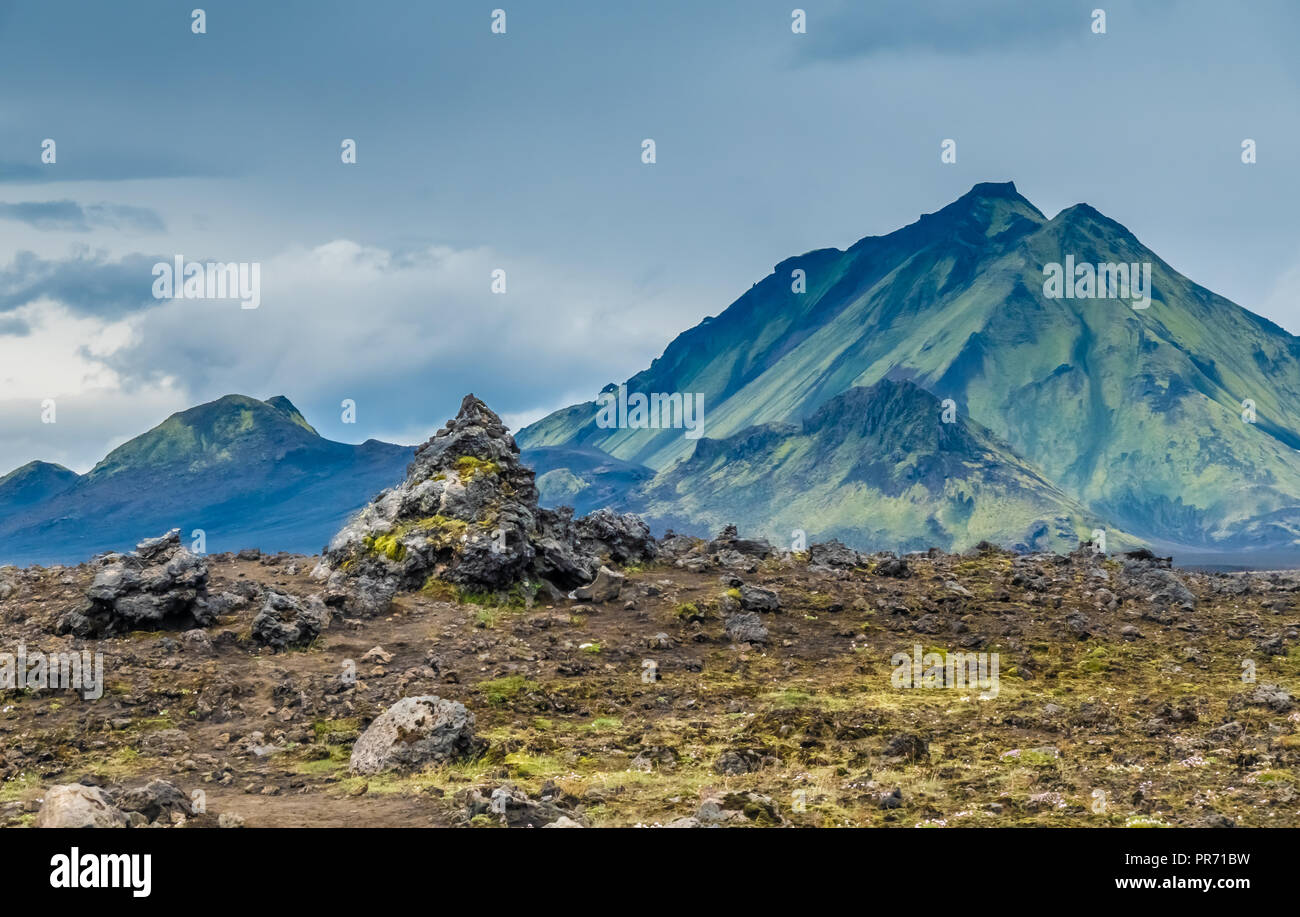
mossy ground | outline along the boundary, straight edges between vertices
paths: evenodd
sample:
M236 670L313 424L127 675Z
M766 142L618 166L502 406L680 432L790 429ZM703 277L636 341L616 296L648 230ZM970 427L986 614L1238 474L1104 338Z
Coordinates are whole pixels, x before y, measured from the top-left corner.
M714 570L698 573L652 563L630 574L619 601L603 605L466 604L458 594L406 594L388 616L330 627L311 652L267 653L220 639L212 656L166 646L166 633L103 641L109 686L98 703L64 693L7 692L0 700L7 777L0 785L0 819L25 825L43 785L95 776L117 786L161 775L261 824L466 824L457 792L508 781L535 795L549 783L592 825L662 824L693 813L710 793L750 791L770 797L783 824L811 826L1016 825L1100 826L1189 825L1216 814L1242 825L1300 825L1300 713L1271 710L1248 699L1258 684L1271 683L1300 694L1300 653L1290 641L1280 656L1260 653L1259 639L1295 627L1300 611L1294 592L1208 597L1167 625L1145 619L1142 601L1126 597L1115 611L1098 606L1100 582L1068 564L1043 568L1048 588L1032 593L1013 585L1010 559L994 556L913 560L913 577L894 581L863 571L811 574L803 563L770 564L743 579L778 591L783 611L761 616L771 635L766 647L732 646L723 635L723 605L734 601ZM401 697L427 692L461 701L475 714L484 754L411 774L352 777L346 770L352 743L375 715ZM891 656L922 652L998 652L1001 662L997 696L981 699L976 691L895 688ZM6 605L5 636L51 648L41 624L67 597L53 591ZM311 591L311 581L232 561L213 561L217 585L272 575L289 590ZM752 752L753 772L723 775L714 767L725 752ZM900 733L920 737L929 749L915 758L888 755L891 740ZM1062 623L1071 611L1083 610L1097 626L1082 640ZM356 665L357 685L344 693L332 687L346 659ZM211 631L238 630L255 611L248 607ZM389 664L361 660L377 644L394 656ZM898 787L902 806L882 809L880 799ZM304 706L279 688L288 681L307 698ZM1255 683L1242 682L1243 658L1254 664ZM944 588L953 579L972 594L966 598ZM1135 640L1120 635L1126 623L1142 632ZM752 825L770 820L756 809Z

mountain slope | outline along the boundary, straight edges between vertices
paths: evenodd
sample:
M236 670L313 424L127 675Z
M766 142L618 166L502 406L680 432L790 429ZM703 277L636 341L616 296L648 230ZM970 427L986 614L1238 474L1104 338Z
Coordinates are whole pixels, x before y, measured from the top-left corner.
M645 466L620 460L594 449L540 447L521 452L521 462L534 470L541 504L550 507L568 504L580 517L600 508L620 506L628 493L653 478L655 472Z
M39 461L33 461L5 475L0 478L0 517L16 511L42 502L72 487L80 479L76 473L60 465Z
M723 440L701 439L692 456L663 473L635 496L636 508L654 520L688 533L709 533L732 521L751 534L765 533L779 543L789 542L794 531L849 540L869 550L969 546L986 539L1025 550L1071 550L1104 523L1055 487L984 428L963 417L943 424L939 399L910 383L883 381L872 387L852 387L829 400L800 424L762 424ZM1119 533L1110 532L1107 545L1132 544Z
M129 547L142 538L179 526L188 542L197 528L205 533L208 552L252 547L315 553L345 519L377 492L399 480L414 450L372 440L357 446L322 439L289 400L280 396L265 402L236 394L175 414L156 427L117 448L69 488L23 508L0 502L0 564L75 562L101 551Z
M909 379L993 431L1066 493L1126 530L1161 543L1219 548L1296 547L1300 527L1300 339L1186 279L1141 244L1127 229L1083 204L1048 219L1007 183L978 185L957 201L888 236L865 238L846 251L820 250L784 262L724 312L679 336L648 369L627 381L629 392L703 392L708 437L727 437L755 425L801 421L838 392L887 379ZM561 410L519 433L522 447L590 447L664 471L693 450L679 430L598 429L594 402ZM1150 307L1139 311L1123 300L1047 298L1043 267L1072 255L1077 263L1150 262L1153 288ZM806 271L807 292L793 292L791 273ZM1254 401L1258 422L1242 422L1243 400Z

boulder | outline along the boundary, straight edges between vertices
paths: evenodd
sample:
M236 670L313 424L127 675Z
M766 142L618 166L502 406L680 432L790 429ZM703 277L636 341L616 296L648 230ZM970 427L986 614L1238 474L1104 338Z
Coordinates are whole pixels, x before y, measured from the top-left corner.
M615 600L619 597L625 579L623 575L615 572L602 565L593 582L585 586L580 587L572 592L570 597L580 601L596 602L601 603Z
M815 543L809 547L809 565L822 566L834 568L848 568L858 566L861 562L858 552L846 546L837 540L833 540L823 543Z
M252 622L251 633L255 641L278 650L293 646L307 645L328 625L329 611L319 596L313 595L304 602L296 597L268 590L261 610Z
M725 620L725 631L728 638L736 643L751 643L762 644L768 640L769 633L757 614L752 612L731 615Z
M740 605L743 610L751 612L770 613L777 612L780 607L779 599L777 593L765 588L749 585L743 585L740 589Z
M475 717L462 704L431 695L403 698L374 720L353 746L349 769L355 774L370 775L389 770L414 770L429 764L472 756L483 746L474 734Z
M154 779L143 786L119 792L116 797L116 807L126 813L136 812L141 814L149 822L157 821L160 817L176 812L186 815L192 814L191 803L185 793L173 784L160 779Z
M574 527L577 544L586 553L607 559L621 565L652 560L657 556L657 546L648 526L639 516L630 513L619 515L607 509L600 509L576 521Z
M723 565L732 566L741 566L741 560L763 560L774 553L772 546L764 539L740 539L736 525L727 525L707 546L707 553L728 559Z
M71 784L51 786L45 793L43 801L35 820L35 826L39 828L97 828L128 827L128 818L113 802L106 792L98 787Z
M176 620L205 628L215 619L216 611L209 604L207 593L208 569L206 560L182 547L178 528L164 535L140 542L134 552L125 555L111 554L99 559L102 565L86 592L86 602L60 617L56 627L57 633L88 637L105 636L137 629L155 629Z
M906 560L892 555L888 555L878 563L872 572L876 575L884 577L904 579L911 577L911 569Z

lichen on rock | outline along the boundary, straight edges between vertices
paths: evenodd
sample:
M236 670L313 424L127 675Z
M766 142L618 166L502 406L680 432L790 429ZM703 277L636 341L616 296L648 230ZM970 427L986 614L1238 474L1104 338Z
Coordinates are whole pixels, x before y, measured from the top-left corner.
M472 393L464 398L457 416L418 449L402 483L377 495L330 542L317 575L364 595L355 604L381 607L396 592L417 590L436 580L466 592L510 592L546 584L566 591L593 581L603 562L630 563L653 558L656 546L647 526L638 517L602 511L574 521L571 511L540 508L534 473L520 462L518 446L498 416ZM385 597L383 603L368 600L377 593Z

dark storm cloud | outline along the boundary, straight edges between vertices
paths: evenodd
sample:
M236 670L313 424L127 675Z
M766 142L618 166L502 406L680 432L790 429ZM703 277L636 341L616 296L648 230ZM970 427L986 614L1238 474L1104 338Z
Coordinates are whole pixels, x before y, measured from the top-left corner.
M76 314L113 318L154 305L158 302L152 295L153 265L171 257L134 254L112 261L101 252L82 250L64 259L44 259L29 251L18 251L8 266L0 268L0 314L12 311L35 300L48 298L62 303Z

